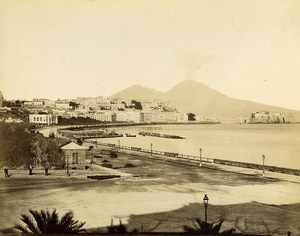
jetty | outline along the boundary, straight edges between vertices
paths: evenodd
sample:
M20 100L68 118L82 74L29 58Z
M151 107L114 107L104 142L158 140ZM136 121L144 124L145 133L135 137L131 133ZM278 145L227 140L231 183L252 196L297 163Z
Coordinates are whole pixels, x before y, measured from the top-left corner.
M163 138L176 139L184 139L186 138L177 135L163 134L151 132L145 132L141 131L140 133L139 131L139 135L146 136L150 136Z

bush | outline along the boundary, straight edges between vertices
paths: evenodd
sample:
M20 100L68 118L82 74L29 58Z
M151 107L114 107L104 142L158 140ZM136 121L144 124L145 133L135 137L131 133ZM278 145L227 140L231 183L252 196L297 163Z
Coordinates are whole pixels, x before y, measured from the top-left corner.
M110 158L117 158L118 156L119 155L115 152L113 150L110 154Z
M106 163L108 164L101 164L102 167L111 168L113 168L113 166L114 165L110 164Z
M136 166L130 163L129 164L125 164L124 167L125 168L129 168L136 167Z

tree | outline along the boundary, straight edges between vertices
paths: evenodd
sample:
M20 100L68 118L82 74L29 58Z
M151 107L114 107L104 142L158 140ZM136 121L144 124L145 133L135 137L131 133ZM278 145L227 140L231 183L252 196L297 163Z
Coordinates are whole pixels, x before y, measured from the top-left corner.
M15 229L19 230L24 233L33 233L37 234L50 233L78 233L84 231L82 228L86 222L82 222L74 221L73 217L74 217L72 212L65 213L60 220L58 214L55 209L52 213L48 211L41 210L40 212L36 211L30 209L29 211L31 215L21 214L21 221L27 226L25 227L19 224L15 224Z
M83 144L83 140L79 138L78 137L76 141L77 143L77 144L81 146Z
M48 162L48 157L47 148L48 144L46 139L40 134L36 134L35 137L32 142L31 146L31 150L35 157L36 164L39 165L45 163L47 160Z
M33 158L31 151L31 143L34 135L29 132L25 131L29 129L26 124L10 124L0 123L0 162L4 163L11 166L19 166L28 164Z
M50 132L49 134L49 138L55 138L55 136L54 132Z
M131 103L135 105L133 106L135 109L142 110L142 107L141 102L134 100L132 100Z
M113 220L111 220L111 225L109 226L107 226L107 232L111 234L115 233L119 234L128 232L127 231L127 229L126 225L122 224L122 222L120 219L119 225L113 225Z
M195 121L196 120L195 116L197 116L193 113L188 113L188 121Z
M235 231L235 229L233 228L220 232L221 227L224 221L222 218L218 223L208 223L204 221L203 222L200 218L196 218L195 220L194 218L194 227L193 227L186 225L183 226L184 232L193 234L197 233L199 235L233 235Z

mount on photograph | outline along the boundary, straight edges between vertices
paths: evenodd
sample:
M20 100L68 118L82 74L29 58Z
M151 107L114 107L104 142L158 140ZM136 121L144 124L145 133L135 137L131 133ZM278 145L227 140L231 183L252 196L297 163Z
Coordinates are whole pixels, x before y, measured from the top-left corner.
M186 112L191 112L197 114L202 117L205 118L224 120L246 118L250 118L251 113L259 111L265 111L285 113L291 113L295 119L300 119L300 111L274 106L262 104L260 103L237 99L230 97L210 88L202 83L189 79L190 80L185 80L176 85L168 91L164 93L156 90L140 86L141 85L134 85L111 96L113 98L131 99L140 100L149 100L160 99L170 101L179 111Z

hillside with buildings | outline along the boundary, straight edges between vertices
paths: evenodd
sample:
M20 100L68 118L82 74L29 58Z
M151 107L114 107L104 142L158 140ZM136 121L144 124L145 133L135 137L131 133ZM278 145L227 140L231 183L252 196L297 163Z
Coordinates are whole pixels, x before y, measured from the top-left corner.
M158 94L158 97L154 97L148 96L148 99L161 99L167 101L179 110L183 112L192 112L203 118L216 119L225 121L226 120L242 120L247 119L248 122L251 117L251 114L259 111L263 111L286 114L290 114L295 120L300 120L300 111L293 110L249 101L237 99L227 96L201 83L191 80L184 80L165 93ZM131 96L141 100L139 94L143 94L143 87L140 87L139 93L133 93L133 91L125 89L119 93L112 96L113 97L121 95L126 96L124 97ZM148 89L144 92L147 93Z
M29 101L15 100L6 101L0 92L0 120L8 123L28 121L33 124L50 125L59 123L59 117L64 118L64 122L68 123L68 119L73 122L83 121L90 123L94 121L105 122L124 122L145 123L184 122L190 121L211 122L217 121L226 122L272 123L288 123L300 120L300 111L293 110L232 98L193 80L185 80L172 88L168 91L164 93L137 85L132 86L110 97L79 97L72 99L57 100L55 101L43 98L36 98Z

